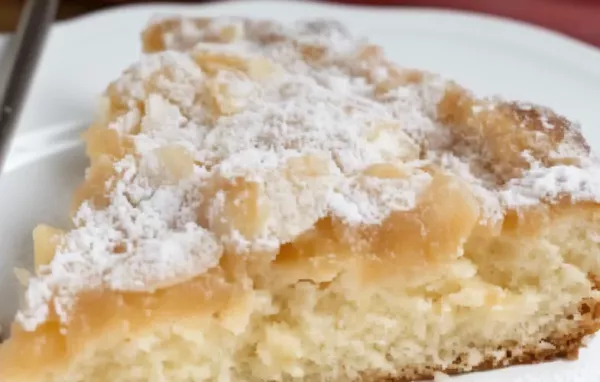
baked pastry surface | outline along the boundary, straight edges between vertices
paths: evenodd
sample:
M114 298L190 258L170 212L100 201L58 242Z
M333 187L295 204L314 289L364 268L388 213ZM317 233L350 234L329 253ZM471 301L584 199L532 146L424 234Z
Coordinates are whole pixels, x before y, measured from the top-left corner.
M142 35L144 55L107 88L99 117L84 135L91 164L73 204L73 227L65 230L40 225L34 232L36 272L27 279L23 306L16 316L11 338L0 346L0 380L5 382L206 381L400 381L431 378L437 370L451 374L561 358L576 358L583 339L600 328L600 166L576 125L545 107L476 96L455 83L422 71L403 69L388 61L380 47L353 36L337 22L316 20L289 25L236 18L197 19L171 18L152 21Z

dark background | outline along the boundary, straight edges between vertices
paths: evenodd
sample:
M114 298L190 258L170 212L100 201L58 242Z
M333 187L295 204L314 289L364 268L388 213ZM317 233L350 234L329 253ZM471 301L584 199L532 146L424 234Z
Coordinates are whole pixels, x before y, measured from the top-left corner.
M346 3L367 4L373 6L384 5L407 6L429 6L469 10L503 16L526 21L552 29L556 30L600 47L600 0L370 0L338 0L339 3ZM62 0L58 18L64 19L105 7L128 3L140 3L144 1L112 0ZM0 32L13 30L18 20L18 16L23 0L0 0ZM188 1L179 2L202 3L203 1Z

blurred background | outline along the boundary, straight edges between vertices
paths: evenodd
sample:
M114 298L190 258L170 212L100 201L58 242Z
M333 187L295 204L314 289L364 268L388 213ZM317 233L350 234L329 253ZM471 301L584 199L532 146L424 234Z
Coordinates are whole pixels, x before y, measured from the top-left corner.
M339 0L335 2L380 6L390 5L397 6L415 6L438 7L467 10L497 15L525 21L556 30L589 43L600 47L600 0L370 0ZM62 0L58 18L65 19L106 7L129 3L139 3L143 1L127 0ZM0 0L0 32L8 32L15 28L23 0ZM186 1L189 2L203 2L202 1Z
M370 0L337 0L338 3L349 3L376 6L415 6L438 7L467 10L497 15L525 21L558 31L600 47L600 0ZM64 19L107 7L130 3L140 3L144 1L126 0L62 0L58 18ZM0 0L0 32L9 32L15 28L23 0ZM204 1L180 1L190 3L191 2L200 3Z
M525 21L556 30L594 45L600 46L600 0L369 0L337 0L338 3L347 3L377 6L414 6L437 7L467 10L502 16ZM141 3L145 1L127 0L63 0L59 12L59 19L65 19L106 7L130 3ZM16 27L21 6L24 0L0 0L0 32L9 32ZM193 2L200 3L204 1L183 1L178 2Z

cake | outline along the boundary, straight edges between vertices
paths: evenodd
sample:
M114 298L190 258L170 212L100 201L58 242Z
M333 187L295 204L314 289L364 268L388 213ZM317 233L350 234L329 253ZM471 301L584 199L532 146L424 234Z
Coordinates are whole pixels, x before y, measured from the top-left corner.
M285 25L270 21L220 17L212 19L175 17L153 19L142 33L143 55L105 90L98 117L84 134L90 165L74 197L71 228L39 226L33 231L35 271L21 277L25 292L8 340L0 346L0 380L4 382L267 381L409 381L562 358L575 359L585 339L600 327L600 167L577 125L547 108L528 103L479 96L437 74L402 68L386 59L382 48L352 34L336 21L312 20Z

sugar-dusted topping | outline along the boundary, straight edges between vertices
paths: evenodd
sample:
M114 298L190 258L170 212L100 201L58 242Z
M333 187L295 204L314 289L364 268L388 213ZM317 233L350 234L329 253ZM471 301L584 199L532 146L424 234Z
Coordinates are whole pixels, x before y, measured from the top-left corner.
M536 167L528 171L520 178L514 179L507 183L500 192L501 200L507 207L512 208L537 204L542 200L550 202L558 200L562 197L567 197L573 202L589 201L600 203L600 167L594 166L583 168L565 165L558 165L551 167Z
M152 93L157 93L161 94L173 102L177 103L180 107L185 108L193 106L196 99L196 94L203 81L203 73L190 56L186 54L174 51L168 51L160 55L147 55L142 57L140 61L124 72L120 79L113 84L115 93L121 94L119 101L126 101L124 106L133 107L132 102L143 101Z
M464 180L479 203L482 222L491 223L501 221L504 213L502 203L498 196L494 179L488 174L478 168L476 162L463 157L462 158L450 152L443 152L440 154L434 152L429 154L434 157L436 162L443 168L458 176L460 179Z
M417 207L418 197L431 183L433 177L428 173L418 169L400 169L397 173L382 177L367 173L348 177L341 181L329 195L329 207L332 213L349 225L364 225L379 224L394 211L408 211ZM405 174L406 170L412 174Z
M129 156L114 164L118 175L110 182L110 204L104 209L96 209L86 202L81 206L74 220L75 226L64 239L51 264L39 268L37 277L32 279L26 298L26 305L18 315L18 319L25 329L32 330L45 319L44 308L39 305L52 296L54 300L54 309L65 323L74 300L74 294L79 291L98 288L129 291L148 291L183 281L216 265L222 252L222 246L214 234L197 224L196 209L200 204L197 179L202 179L201 175L175 185L162 184L150 188L148 178L141 176L133 157Z
M253 149L249 149L234 154L221 162L212 169L213 177L206 185L205 195L209 196L199 215L206 217L210 229L218 234L227 247L231 247L238 252L276 251L282 243L288 242L303 232L311 228L317 220L327 215L328 211L327 199L336 183L343 178L330 155L307 155L297 150L286 150L279 152Z
M149 95L144 104L145 114L140 122L139 129L139 133L135 135L134 141L137 152L142 155L146 153L150 153L159 148L168 145L177 145L192 152L194 151L197 143L201 141L203 135L203 131L197 127L197 124L187 119L182 113L179 107L171 103L162 96L155 93Z
M452 175L465 184L480 205L480 223L501 221L506 210L569 197L575 202L584 200L600 202L600 175L597 164L584 165L580 157L589 155L578 131L548 110L526 105L483 101L432 74L398 68L385 59L381 48L351 36L339 23L320 20L285 25L234 18L204 19L170 19L152 23L144 36L146 54L107 89L105 113L94 125L88 147L93 159L84 187L87 192L74 220L75 228L65 234L51 263L40 267L29 283L25 304L17 319L26 330L34 330L54 310L65 324L79 292L100 287L121 291L150 291L190 279L217 265L223 252L276 254L280 246L312 228L318 220L329 217L349 226L378 225L394 212L414 210L434 184L451 184L434 181L437 174ZM445 195L440 190L427 195Z
M234 153L253 148L264 150L277 150L288 149L330 152L343 170L349 172L355 171L369 164L388 160L396 156L401 156L415 145L400 129L387 128L393 118L385 108L368 99L361 100L352 98L348 94L338 93L317 83L313 78L293 75L274 86L261 89L262 97L248 100L246 109L236 115L221 117L207 134L197 150L198 160L211 163L229 157ZM369 129L373 129L372 140L365 136Z

